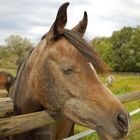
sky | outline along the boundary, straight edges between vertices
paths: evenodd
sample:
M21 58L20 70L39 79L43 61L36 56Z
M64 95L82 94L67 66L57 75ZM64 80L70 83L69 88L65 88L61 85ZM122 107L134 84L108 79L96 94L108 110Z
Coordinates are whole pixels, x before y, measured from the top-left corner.
M20 35L23 37L28 37L34 44L40 41L41 36L47 32L53 23L55 19L57 11L60 5L66 2L70 2L67 12L68 12L68 19L67 23L66 28L70 29L76 25L82 18L85 10L88 14L88 25L85 36L90 40L95 37L110 36L114 30L118 30L125 26L130 26L134 27L135 26L140 25L140 0L68 0L70 1L62 0L1 0L0 3L0 44L4 44L5 38L13 34L16 35Z

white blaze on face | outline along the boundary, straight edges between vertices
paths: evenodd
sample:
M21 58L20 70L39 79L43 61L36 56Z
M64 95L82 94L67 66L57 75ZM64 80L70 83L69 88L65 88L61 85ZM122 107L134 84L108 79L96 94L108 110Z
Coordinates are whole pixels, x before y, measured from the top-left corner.
M89 62L89 64L91 68L96 76L97 77L98 77L96 71L91 62Z

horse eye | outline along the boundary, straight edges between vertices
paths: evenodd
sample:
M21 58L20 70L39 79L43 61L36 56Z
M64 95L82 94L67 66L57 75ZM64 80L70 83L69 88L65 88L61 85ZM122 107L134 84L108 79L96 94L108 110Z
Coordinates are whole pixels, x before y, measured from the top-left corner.
M64 74L69 75L74 73L74 70L70 69L66 69L66 70L63 69Z

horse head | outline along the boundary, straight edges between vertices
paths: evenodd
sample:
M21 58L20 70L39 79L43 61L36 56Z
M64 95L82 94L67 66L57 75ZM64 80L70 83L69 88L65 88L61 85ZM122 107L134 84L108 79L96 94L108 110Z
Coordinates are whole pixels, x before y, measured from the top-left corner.
M108 88L104 86L102 82L100 81L96 72L96 68L101 71L107 71L106 65L99 57L91 48L87 42L82 38L86 30L88 19L86 11L82 20L75 27L70 30L64 28L67 21L67 8L70 3L64 3L59 9L55 20L53 24L48 33L43 36L41 41L36 49L36 53L33 53L34 57L37 61L36 62L36 66L34 65L33 71L41 71L35 74L35 76L31 73L30 77L37 77L32 85L36 88L35 93L39 89L38 94L40 91L39 99L40 103L47 109L60 112L68 118L74 122L90 128L96 130L100 136L104 139L110 137L114 139L118 139L123 137L127 135L129 128L129 115L120 102L112 93ZM45 85L41 83L44 81Z

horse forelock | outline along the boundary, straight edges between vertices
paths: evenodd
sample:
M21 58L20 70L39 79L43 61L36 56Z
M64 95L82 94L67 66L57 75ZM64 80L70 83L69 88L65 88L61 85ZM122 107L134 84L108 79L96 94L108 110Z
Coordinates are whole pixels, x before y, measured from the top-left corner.
M22 76L22 74L24 70L26 64L28 60L28 59L33 51L35 49L33 48L29 51L28 55L25 56L20 63L18 67L16 76L15 81L15 82L12 89L11 88L10 94L14 94L15 95L11 95L13 99L15 99L17 94L16 90L17 91L19 87L19 82Z

